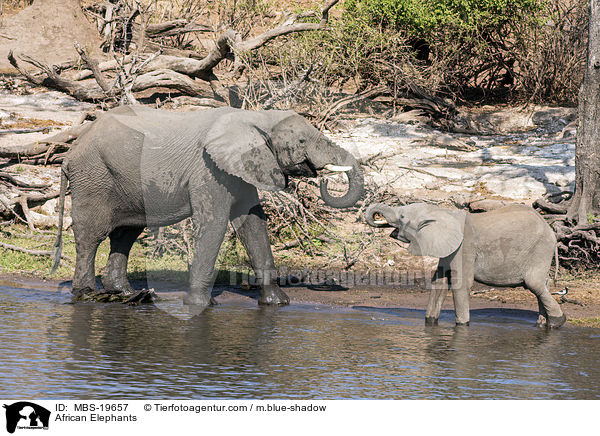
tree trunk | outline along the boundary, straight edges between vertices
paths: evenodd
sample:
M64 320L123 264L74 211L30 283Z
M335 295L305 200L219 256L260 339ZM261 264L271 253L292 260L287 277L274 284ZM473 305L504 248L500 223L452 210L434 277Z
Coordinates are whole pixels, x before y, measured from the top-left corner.
M588 46L588 53L584 80L579 95L579 120L575 159L576 170L575 193L568 210L568 218L580 224L586 223L589 214L597 214L600 209L600 0L591 0L590 7Z

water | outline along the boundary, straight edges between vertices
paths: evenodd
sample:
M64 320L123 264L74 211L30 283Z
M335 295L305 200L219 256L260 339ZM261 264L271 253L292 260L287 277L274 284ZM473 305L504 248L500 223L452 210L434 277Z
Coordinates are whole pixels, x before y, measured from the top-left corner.
M260 308L252 301L220 305L191 320L177 318L154 306L128 307L123 305L90 303L69 304L69 295L64 293L0 287L1 347L0 397L8 399L138 399L142 398L215 399L245 398L258 399L450 399L600 399L600 334L598 330L568 327L557 331L547 332L534 328L535 315L526 311L501 312L497 310L472 311L472 326L454 328L452 312L443 313L439 327L424 327L422 311L403 309L334 309L313 305L294 305L282 308Z

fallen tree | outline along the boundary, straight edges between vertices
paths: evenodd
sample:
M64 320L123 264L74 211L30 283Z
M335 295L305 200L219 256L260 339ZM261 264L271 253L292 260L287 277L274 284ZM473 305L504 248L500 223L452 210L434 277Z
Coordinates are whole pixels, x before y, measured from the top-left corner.
M144 51L144 37L159 37L190 32L208 31L208 27L183 20L178 20L142 26L135 53L128 50L136 36L133 23L140 14L139 8L123 7L127 2L119 2L115 5L103 2L105 24L101 26L105 42L114 59L106 62L98 62L75 42L75 48L86 68L69 79L58 70L26 54L15 55L12 50L8 56L10 63L31 83L64 92L81 101L135 103L134 93L153 88L162 88L175 90L185 95L216 100L211 105L231 104L230 92L222 85L223 81L215 72L216 67L225 60L233 61L233 70L227 75L229 80L238 80L245 68L244 58L250 53L262 47L276 38L294 33L326 29L330 9L340 1L331 0L322 8L320 22L295 22L314 14L297 14L291 17L283 24L254 37L244 40L240 33L232 29L226 29L216 38L213 48L201 58L168 55L162 53L162 49L151 54ZM36 73L29 72L21 63L26 63L39 69ZM119 19L113 15L119 11L123 14ZM121 34L120 39L116 39L115 33ZM93 84L85 80L94 78Z

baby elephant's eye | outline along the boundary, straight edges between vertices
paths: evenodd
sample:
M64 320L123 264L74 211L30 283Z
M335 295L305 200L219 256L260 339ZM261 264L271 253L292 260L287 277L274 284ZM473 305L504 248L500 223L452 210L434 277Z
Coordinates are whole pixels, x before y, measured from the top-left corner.
M306 139L304 138L300 138L299 140L299 144L300 143L302 144L306 142Z

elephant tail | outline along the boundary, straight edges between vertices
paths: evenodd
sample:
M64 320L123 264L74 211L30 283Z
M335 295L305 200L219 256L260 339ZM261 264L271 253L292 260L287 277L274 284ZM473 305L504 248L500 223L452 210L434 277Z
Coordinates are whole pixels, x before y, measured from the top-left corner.
M64 212L65 197L68 185L68 178L65 170L66 162L63 162L61 169L61 176L58 211L58 227L57 236L54 245L53 263L50 274L54 274L56 271L60 263L62 252L63 241L62 234L63 230Z
M555 247L554 259L555 261L555 270L554 272L553 283L556 288L558 274L559 268L559 261L558 248L558 244L556 244Z

